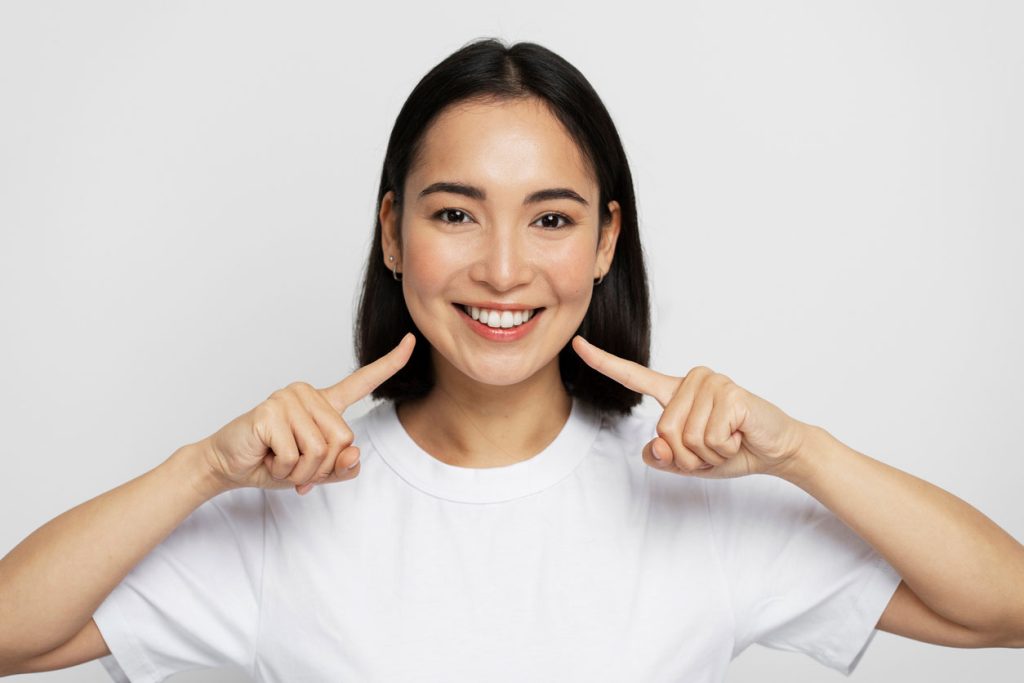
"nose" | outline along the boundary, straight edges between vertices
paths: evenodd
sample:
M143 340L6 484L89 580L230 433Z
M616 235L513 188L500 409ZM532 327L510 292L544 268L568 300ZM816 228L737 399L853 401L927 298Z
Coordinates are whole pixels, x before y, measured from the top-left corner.
M482 241L476 245L478 257L470 268L470 276L474 281L489 285L497 291L504 292L531 281L534 275L534 268L529 255L527 246L520 230L499 228L488 232Z

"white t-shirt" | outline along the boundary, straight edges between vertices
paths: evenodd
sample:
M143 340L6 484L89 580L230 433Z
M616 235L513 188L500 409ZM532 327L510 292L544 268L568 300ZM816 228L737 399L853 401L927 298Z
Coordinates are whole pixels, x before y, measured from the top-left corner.
M901 579L892 566L821 503L791 483L764 474L715 481L657 471L642 463L641 447L656 435L657 416L635 413L622 419L603 418L578 399L563 429L544 451L523 462L496 468L463 468L442 463L419 447L401 425L390 400L349 422L361 451L361 474L353 480L316 487L305 497L286 490L235 489L204 503L136 566L98 608L94 617L112 653L100 660L116 682L153 683L185 669L242 666L255 682L302 683L362 681L723 681L727 664L752 643L803 653L842 673L852 673L876 632L874 627Z

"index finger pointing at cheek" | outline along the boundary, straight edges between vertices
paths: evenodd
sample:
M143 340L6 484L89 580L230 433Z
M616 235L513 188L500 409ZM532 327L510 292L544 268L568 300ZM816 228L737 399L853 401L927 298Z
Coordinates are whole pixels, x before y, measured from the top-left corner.
M322 390L329 403L340 413L375 390L378 386L395 374L408 362L415 343L415 335L410 332L405 335L396 347L382 357L360 368L334 385Z
M572 341L573 348L586 364L594 369L630 389L654 397L664 409L672 398L682 379L662 374L638 363L616 356L593 345L578 334Z

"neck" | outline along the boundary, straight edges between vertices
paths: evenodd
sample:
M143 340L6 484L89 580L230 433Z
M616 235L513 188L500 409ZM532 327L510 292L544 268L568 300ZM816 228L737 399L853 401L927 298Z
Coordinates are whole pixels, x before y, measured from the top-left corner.
M534 457L553 441L567 421L573 401L561 381L557 356L551 363L518 384L501 386L483 384L467 376L449 364L435 352L433 356L435 371L435 385L428 395L418 400L403 402L397 410L401 424L417 444L436 459L451 465L472 468L507 466Z

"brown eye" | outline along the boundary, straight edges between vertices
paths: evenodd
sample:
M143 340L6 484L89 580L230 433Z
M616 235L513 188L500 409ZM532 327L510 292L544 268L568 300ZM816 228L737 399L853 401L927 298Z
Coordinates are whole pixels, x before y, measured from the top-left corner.
M461 210L453 208L444 208L434 214L434 218L440 220L445 223L451 223L455 224L464 222L459 218L467 216L467 214ZM454 220L447 220L454 215L457 218Z
M573 221L564 215L555 213L548 213L541 217L538 221L545 221L545 219L554 219L554 224L550 221L546 221L547 224L542 226L547 229L555 230L567 227L573 224ZM565 221L565 225L558 225L557 222L559 218Z

